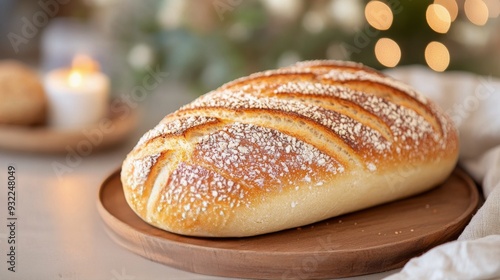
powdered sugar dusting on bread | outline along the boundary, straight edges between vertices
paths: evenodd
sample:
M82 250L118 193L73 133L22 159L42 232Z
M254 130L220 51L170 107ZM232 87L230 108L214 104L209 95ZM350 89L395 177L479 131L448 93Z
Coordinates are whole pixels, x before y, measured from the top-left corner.
M151 140L160 136L175 134L181 134L189 129L203 124L215 122L218 120L214 117L194 116L189 116L187 117L180 117L171 121L167 122L160 122L156 127L152 129L142 136L137 145L137 147Z
M431 137L438 136L431 125L421 116L411 109L398 105L378 96L365 94L361 92L353 90L347 87L316 83L304 82L291 82L278 86L274 91L275 94L286 94L295 93L320 96L330 96L353 102L369 112L375 115L385 122L390 129L396 143L400 136L403 140L409 139L417 145L427 136L432 135ZM404 148L411 149L411 146L406 145ZM439 136L436 140L442 139Z
M248 85L252 84L252 82L267 78L272 77L279 80L280 78L287 79L294 75L299 76L305 75L314 76L311 70L307 69L303 69L295 67L290 67L288 68L282 68L273 70L269 70L252 74L248 76L237 79L227 83L221 86L218 90L222 90L230 88L239 85Z
M326 172L332 175L343 172L345 168L336 160L320 151L311 145L284 133L268 128L249 124L235 123L214 133L203 137L198 144L194 152L194 161L202 162L225 172L246 185L255 187L267 192L273 189L280 189L284 184L307 183L322 185L318 179L318 173Z
M266 109L279 111L304 117L324 126L335 133L341 139L354 149L362 149L360 148L372 149L376 152L382 152L390 147L390 142L382 136L380 132L364 125L353 119L340 113L298 100L285 99L273 97L264 97L241 91L236 92L227 90L213 92L201 97L184 108L215 107L221 107L235 109Z
M360 68L364 67L364 65L360 63L350 61L332 60L311 60L309 61L303 61L295 63L292 67L300 67L304 68L318 66L336 66L345 67Z
M321 78L344 82L347 81L368 81L383 84L387 86L392 87L414 98L423 104L427 104L428 102L426 98L415 90L409 86L405 84L391 78L387 76L382 76L359 70L354 72L343 71L336 69L329 71L325 74L320 75Z
M151 169L155 164L161 153L157 153L155 154L146 156L142 158L133 160L132 164L133 166L133 172L131 177L129 177L129 181L128 183L132 190L134 190L138 195L142 195L144 188L144 184L148 177L150 173Z
M220 223L225 220L224 216L228 216L230 210L243 205L249 205L246 196L246 188L235 182L222 176L222 175L198 165L193 165L183 162L173 171L166 187L161 196L160 203L166 203L167 207L171 207L174 220L182 220L184 224L188 220L195 223L200 215L205 215L206 212L215 213L221 217L211 222Z

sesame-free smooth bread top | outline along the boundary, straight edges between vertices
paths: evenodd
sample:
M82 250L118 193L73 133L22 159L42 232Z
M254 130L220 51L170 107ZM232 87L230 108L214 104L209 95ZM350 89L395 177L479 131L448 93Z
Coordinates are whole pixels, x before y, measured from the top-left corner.
M458 140L456 131L451 122L434 104L410 87L381 73L357 63L333 61L306 61L284 68L254 74L228 83L168 115L154 128L145 134L123 162L121 177L126 199L131 208L147 223L171 232L195 236L232 237L256 235L304 225L339 215L423 192L445 180L455 166L458 154Z

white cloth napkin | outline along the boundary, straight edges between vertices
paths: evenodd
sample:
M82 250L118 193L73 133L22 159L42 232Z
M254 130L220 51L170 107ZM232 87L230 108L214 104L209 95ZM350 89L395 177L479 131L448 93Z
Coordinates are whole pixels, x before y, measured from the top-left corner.
M411 259L400 272L383 279L388 280L411 279L500 279L500 80L461 72L435 73L421 66L409 66L386 71L386 73L398 79L408 83L437 103L450 115L459 129L460 139L460 164L482 187L486 200L462 233L457 241L449 242L432 249L421 256Z

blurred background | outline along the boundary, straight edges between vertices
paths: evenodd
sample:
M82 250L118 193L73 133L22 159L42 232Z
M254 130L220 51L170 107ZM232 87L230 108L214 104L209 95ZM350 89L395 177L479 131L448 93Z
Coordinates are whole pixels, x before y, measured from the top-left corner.
M43 72L69 64L76 53L85 53L99 61L103 72L109 75L115 92L129 88L150 71L166 71L170 79L187 84L194 93L201 94L215 88L228 81L254 72L291 64L298 60L319 59L337 59L358 61L375 68L382 69L411 64L421 64L437 72L462 70L485 75L500 76L500 0L440 0L430 1L392 0L320 0L312 1L290 0L260 0L253 1L231 0L148 0L144 1L126 0L1 0L0 5L1 31L3 38L0 42L0 59L12 58L26 62Z

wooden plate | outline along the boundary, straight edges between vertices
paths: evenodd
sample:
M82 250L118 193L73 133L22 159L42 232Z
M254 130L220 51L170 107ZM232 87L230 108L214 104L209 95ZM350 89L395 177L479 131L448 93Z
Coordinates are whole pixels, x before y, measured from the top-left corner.
M381 272L401 267L411 258L419 255L435 246L456 239L478 207L479 197L476 187L473 182L463 171L455 170L445 183L430 191L413 197L345 215L300 228L247 238L197 238L178 235L155 228L144 222L130 209L125 200L118 171L110 175L101 186L98 199L98 210L106 225L107 232L115 242L137 254L160 263L192 272L219 276L266 279L307 279L345 277Z
M61 153L76 150L82 154L86 154L88 150L93 151L113 145L121 141L134 130L138 122L138 112L131 109L120 114L110 112L109 116L94 125L79 129L71 129L65 130L57 129L47 126L38 126L32 127L8 125L0 125L0 149L28 152L53 153Z

